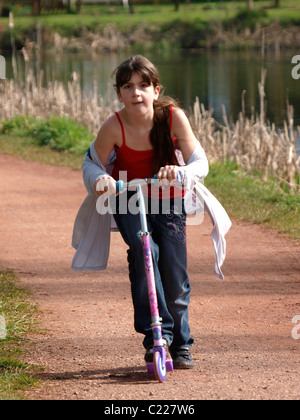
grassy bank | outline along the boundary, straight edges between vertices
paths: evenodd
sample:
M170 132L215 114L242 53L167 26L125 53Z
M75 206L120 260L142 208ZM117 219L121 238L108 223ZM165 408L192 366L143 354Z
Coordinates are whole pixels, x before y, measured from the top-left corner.
M291 238L300 240L300 194L283 191L275 180L271 178L264 182L260 178L250 174L238 168L236 163L228 163L224 165L215 163L210 166L210 172L205 180L205 184L224 206L229 215L239 220L248 221L276 230L281 233L285 233Z
M0 269L0 310L1 320L0 351L0 400L10 400L23 399L23 391L28 389L37 383L33 375L33 367L25 363L20 360L24 349L24 341L26 341L26 336L35 329L35 318L36 308L33 304L29 302L27 292L20 288L17 282L17 277L10 271Z
M79 14L67 14L63 12L51 14L43 14L38 17L22 15L22 11L17 10L19 14L15 15L13 32L17 47L32 45L37 42L38 33L44 47L50 47L61 42L58 37L54 37L55 32L62 38L67 38L64 47L74 50L84 48L78 40L85 41L84 46L88 44L90 49L96 49L101 51L126 49L137 45L143 48L168 48L172 47L189 48L210 48L259 47L261 42L261 27L266 28L265 41L266 45L272 46L276 43L283 46L297 48L297 35L300 23L300 6L296 0L281 0L281 8L270 7L271 1L263 1L255 2L254 11L245 11L245 3L234 1L181 4L179 11L175 11L173 3L165 4L134 4L134 14L129 13L124 7L116 5L83 6ZM10 31L8 27L8 18L0 18L0 44L2 49L10 49ZM289 34L286 34L286 28L289 28Z
M204 183L219 200L225 208L231 217L241 220L257 223L265 227L274 229L285 234L294 239L300 239L300 194L295 192L285 191L279 186L278 182L271 178L264 182L260 178L260 176L248 173L244 170L238 168L235 162L225 164L215 163L210 164L210 171ZM76 152L58 152L53 150L48 147L38 145L37 141L29 137L21 137L7 134L5 135L0 135L0 152L3 153L17 155L25 159L38 161L45 163L63 166L69 166L75 169L80 170L83 154Z

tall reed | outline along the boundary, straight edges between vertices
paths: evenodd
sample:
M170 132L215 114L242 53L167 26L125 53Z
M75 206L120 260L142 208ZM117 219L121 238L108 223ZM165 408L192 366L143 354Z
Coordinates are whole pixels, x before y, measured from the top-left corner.
M238 166L249 172L259 171L265 180L269 176L277 178L280 183L284 183L290 188L299 189L300 167L300 156L297 157L295 142L297 135L293 120L293 107L288 104L287 117L282 130L276 129L275 125L266 121L263 106L265 101L261 100L261 107L259 115L253 112L249 118L245 114L244 97L245 91L242 95L242 110L237 121L230 124L223 105L223 116L224 124L220 124L213 118L212 110L207 110L196 97L190 119L199 139L204 148L210 161L226 162L228 160L237 162ZM98 92L98 86L95 79L93 92L90 98L80 87L80 74L72 73L72 79L66 88L60 81L49 82L47 86L43 88L43 72L40 72L38 80L30 69L26 78L25 83L7 80L0 84L0 95L2 99L0 106L0 121L10 119L19 115L31 116L37 118L46 118L52 115L67 116L79 122L88 128L92 134L96 135L101 125L113 111L118 109L119 103L115 99L106 104L104 99ZM262 79L259 85L259 91L262 99L264 95L264 85L265 73L262 71ZM300 136L300 127L298 126L298 133Z
M0 120L7 120L19 115L29 116L37 118L46 118L52 115L67 116L89 128L92 134L96 135L97 132L102 123L106 120L113 110L117 109L118 101L112 101L108 104L104 104L104 99L98 93L98 88L95 81L93 94L90 99L85 92L81 90L79 76L75 71L72 75L72 80L68 82L67 88L61 82L57 81L49 82L46 87L43 87L43 81L44 73L41 71L37 80L33 72L30 68L25 81L25 84L11 80L6 80L0 86L0 94L1 98L0 111Z
M258 85L260 100L260 112L256 115L253 108L251 117L245 116L245 109L244 98L246 91L242 92L242 110L239 114L239 118L235 123L229 124L224 105L222 105L224 126L220 124L212 118L212 111L206 110L197 97L194 103L192 121L200 141L211 161L220 161L224 163L228 160L237 162L238 166L251 173L257 170L265 181L270 176L278 179L279 183L286 184L290 189L300 190L300 156L297 156L296 145L297 131L300 136L300 127L294 128L294 108L287 102L287 119L283 123L283 129L276 129L275 124L265 121L265 87L266 71L262 66L261 75L261 80Z

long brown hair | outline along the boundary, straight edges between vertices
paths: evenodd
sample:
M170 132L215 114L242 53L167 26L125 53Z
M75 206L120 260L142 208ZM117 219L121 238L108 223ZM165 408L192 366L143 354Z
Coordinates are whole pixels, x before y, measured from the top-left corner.
M167 164L172 165L179 165L175 154L175 150L171 136L169 124L170 114L170 106L178 106L177 102L172 98L160 94L158 100L154 101L154 123L150 133L150 141L154 151L153 169L153 173L157 173L159 169ZM145 57L137 55L129 58L119 65L113 74L115 75L115 87L118 93L123 85L129 82L133 72L136 72L140 74L144 82L154 87L161 86L160 81L159 73L154 64Z

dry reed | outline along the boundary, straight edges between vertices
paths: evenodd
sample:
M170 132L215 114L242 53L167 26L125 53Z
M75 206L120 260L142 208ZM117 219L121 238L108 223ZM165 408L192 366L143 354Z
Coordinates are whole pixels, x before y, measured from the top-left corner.
M206 110L196 97L191 117L191 121L197 133L198 138L205 150L210 161L226 162L227 160L236 161L239 167L243 168L249 172L258 171L263 174L264 180L269 176L276 177L280 183L286 183L290 188L299 189L300 159L297 155L295 143L297 134L293 125L293 107L288 105L287 113L288 117L282 130L276 129L274 124L266 123L262 99L260 113L255 115L254 110L250 118L246 117L244 103L242 99L242 110L237 121L233 124L229 123L224 106L223 111L224 126L217 122L212 115L212 110ZM116 100L106 104L102 96L98 92L97 81L94 82L94 91L90 98L81 90L78 73L72 73L72 79L66 88L60 81L53 81L43 88L43 72L40 73L38 80L34 77L33 72L29 70L24 84L11 80L5 80L0 85L0 95L2 99L0 106L0 120L7 120L19 115L24 115L40 118L46 118L52 115L67 116L88 127L92 134L96 135L100 126L114 110L118 110L119 104ZM264 95L264 83L265 73L262 71L262 79L259 85L261 99ZM298 130L300 135L300 126Z
M296 148L296 141L297 133L293 126L293 106L288 106L288 122L284 121L284 127L282 130L276 129L274 124L264 122L264 113L262 108L260 115L256 115L252 114L251 118L247 118L243 112L240 112L238 120L234 124L229 124L224 105L223 112L224 125L219 124L213 119L211 110L206 110L203 105L199 103L199 99L196 98L192 120L199 139L210 161L216 161L225 163L227 160L232 161L236 161L239 167L244 169L250 173L257 171L262 174L263 179L266 180L270 176L277 178L280 183L284 183L290 188L299 190L300 160L300 156L297 157ZM300 135L300 128L298 125L298 132Z
M96 135L99 128L108 117L113 110L117 109L118 105L118 101L111 101L110 105L105 105L103 97L99 96L96 82L94 85L94 94L90 99L85 92L81 90L78 74L74 72L71 80L66 88L62 82L57 81L49 82L47 86L43 88L43 72L41 71L37 81L31 69L29 71L24 85L13 80L6 80L0 86L0 94L1 98L0 111L0 120L7 120L20 115L29 116L37 118L47 118L52 115L65 116L69 117L89 128L92 134Z

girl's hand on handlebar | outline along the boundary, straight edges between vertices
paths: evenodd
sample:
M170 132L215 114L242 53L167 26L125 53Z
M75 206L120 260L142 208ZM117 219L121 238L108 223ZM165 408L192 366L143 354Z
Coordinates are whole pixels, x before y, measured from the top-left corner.
M105 195L109 196L113 194L116 194L116 182L112 177L108 176L103 176L95 181L95 187L96 193L100 196L104 194L107 194Z
M157 174L157 179L158 179L161 186L170 186L170 182L177 180L178 173L180 172L180 167L175 165L167 165L165 166L160 168L160 169Z

